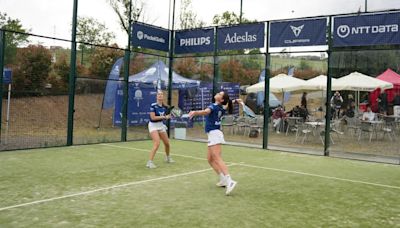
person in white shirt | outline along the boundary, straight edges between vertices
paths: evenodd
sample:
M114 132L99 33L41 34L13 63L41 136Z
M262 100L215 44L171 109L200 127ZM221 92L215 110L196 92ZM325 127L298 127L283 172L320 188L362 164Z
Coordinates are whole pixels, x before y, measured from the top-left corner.
M368 105L367 108L367 112L364 112L362 118L363 121L371 121L375 120L376 114L373 112L372 111L370 105Z

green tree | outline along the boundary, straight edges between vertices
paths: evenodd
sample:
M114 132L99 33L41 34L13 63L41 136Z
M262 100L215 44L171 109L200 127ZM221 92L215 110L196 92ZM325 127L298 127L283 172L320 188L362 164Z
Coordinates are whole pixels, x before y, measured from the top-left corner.
M236 13L228 11L226 11L220 15L215 15L213 18L213 24L218 26L219 25L230 25L239 24L240 20L240 18ZM248 23L255 22L257 21L252 21L242 16L242 23Z
M193 12L192 7L192 1L190 0L181 0L180 13L179 19L180 21L180 27L181 29L185 29L198 28L203 26L206 24L202 21L197 19L197 16L195 12Z
M57 60L55 64L54 62L53 69L54 71L59 78L59 79L61 82L61 84L65 85L65 88L68 83L69 76L70 72L70 68L68 59L66 55L64 54L57 58Z
M21 48L17 50L16 58L16 62L18 63L14 69L14 86L16 90L21 91L40 92L43 88L50 71L51 71L51 54L49 50L44 47L40 45L30 45L25 48Z
M78 17L77 30L77 40L81 42L104 45L108 45L115 39L115 35L113 33L106 31L108 30L105 24L101 23L97 20L95 18L89 17ZM82 43L79 48L82 49Z
M127 0L108 0L106 1L110 4L114 11L117 15L118 16L121 28L129 35L128 33L129 23L129 18L130 18L134 21L139 21L139 19L142 15L144 11L144 2L140 0L139 1ZM132 8L131 15L129 15L130 1L132 1Z
M22 34L28 32L22 25L20 21L20 20L9 17L6 13L1 13L0 11L0 28L7 30L18 32L19 33L7 32L6 33L6 41L5 60L5 64L7 65L13 63L14 60L16 55L17 50L17 46L18 47L27 43L28 39L28 35Z
M109 45L115 37L113 33L106 31L108 30L105 24L101 23L94 18L90 17L78 17L77 30L77 40L81 42L103 45ZM84 53L91 55L94 46L90 46L88 50L85 44L79 44L79 48L81 51L81 64L83 64L84 57Z
M307 70L312 68L308 62L309 61L307 61L303 59L300 61L300 64L299 69L302 70Z
M118 58L123 56L124 54L122 50L107 48L96 48L93 53L91 57L91 66L89 70L90 75L95 78L107 79L112 67L114 63ZM117 44L112 46L117 47Z

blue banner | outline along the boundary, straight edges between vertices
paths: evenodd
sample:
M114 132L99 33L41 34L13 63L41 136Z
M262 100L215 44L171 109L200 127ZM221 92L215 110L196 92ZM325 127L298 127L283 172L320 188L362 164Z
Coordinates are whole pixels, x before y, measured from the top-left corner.
M363 15L356 16L336 17L334 19L334 23L333 46L337 47L350 46L384 45L400 44L400 35L399 31L400 21L400 13L385 13L387 14Z
M133 23L132 26L132 45L136 47L139 46L145 48L153 49L163 51L168 51L169 49L169 31L164 29L138 23Z
M106 109L114 107L115 99L115 94L117 89L120 72L123 62L124 62L122 57L121 56L114 64L112 68L107 81L106 88L103 100L102 109Z
M12 80L12 73L11 69L7 68L4 68L3 75L3 84L11 84Z
M128 125L131 126L145 125L149 122L150 114L150 107L152 103L156 102L157 88L148 88L141 87L140 83L129 83L128 95ZM206 83L202 82L199 88L195 88L183 89L179 90L179 97L178 106L182 109L183 113L187 113L192 110L199 110L204 109L209 106L212 101L213 94L212 93L212 83ZM123 82L119 81L115 95L115 108L113 118L113 122L115 126L121 126L122 120L123 90ZM219 84L218 88L227 92L232 100L239 98L240 85L237 83L228 83L224 82ZM239 106L235 104L233 114L239 114ZM193 120L196 122L202 121L204 117L197 117ZM172 119L171 123L175 123L177 121ZM191 127L191 122L187 127Z
M275 22L271 23L270 30L270 47L280 47L303 46L311 46L326 45L327 18L319 19L297 21L293 21Z
M217 29L217 34L218 38L217 42L218 50L233 50L244 49L261 48L265 46L265 41L264 37L265 31L265 26L263 22L258 24L240 25L239 26L229 27Z
M179 31L175 33L175 53L178 54L190 53L213 52L214 50L214 29L195 29L197 30L185 31Z
M129 96L128 101L128 126L146 125L149 121L150 115L150 108L152 103L156 102L156 98L157 90L154 88L141 88L139 83L130 83L128 91ZM117 88L116 98L114 114L114 119L113 121L116 126L120 126L122 122L122 116L123 92L123 83L119 83Z

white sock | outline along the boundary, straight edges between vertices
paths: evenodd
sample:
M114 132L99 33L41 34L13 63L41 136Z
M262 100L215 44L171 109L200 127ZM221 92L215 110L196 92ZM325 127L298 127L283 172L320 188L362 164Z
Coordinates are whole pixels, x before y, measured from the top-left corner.
M230 183L232 180L230 175L229 174L225 176L227 183Z
M224 181L225 179L225 177L223 173L222 172L220 174L219 173L220 181Z

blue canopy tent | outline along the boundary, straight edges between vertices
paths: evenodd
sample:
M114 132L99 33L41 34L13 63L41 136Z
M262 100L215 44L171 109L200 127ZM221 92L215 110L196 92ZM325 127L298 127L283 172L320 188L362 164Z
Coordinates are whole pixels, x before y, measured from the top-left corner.
M166 90L169 82L169 69L162 61L158 61L147 69L134 75L129 76L128 103L128 121L129 125L141 125L147 123L149 120L149 112L151 103L156 102L156 93L158 89ZM200 81L188 79L181 76L174 72L173 71L172 89L178 89L182 90L194 88L198 88L200 85ZM121 112L123 97L123 84L120 80L117 87L113 95L115 98L114 122L115 126L121 124Z
M168 85L169 81L169 68L162 61L158 61L147 69L141 72L134 75L129 76L129 83L139 83L141 88L151 88L166 89ZM173 71L172 74L172 89L183 89L190 88L199 87L200 81L196 80L188 79L178 74Z

